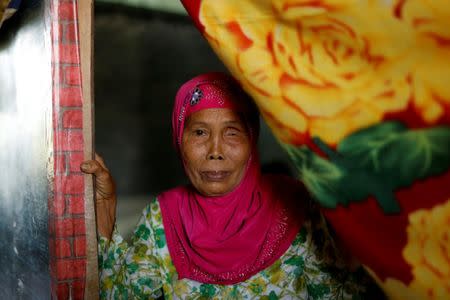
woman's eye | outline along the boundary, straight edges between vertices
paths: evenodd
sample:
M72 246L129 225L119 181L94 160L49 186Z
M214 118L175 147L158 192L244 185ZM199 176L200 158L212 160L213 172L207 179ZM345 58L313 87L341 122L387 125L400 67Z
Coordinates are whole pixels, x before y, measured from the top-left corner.
M194 129L194 134L197 136L201 136L205 134L205 131L201 129L196 129L195 131Z
M237 136L239 134L239 130L235 129L228 129L226 133L228 136Z

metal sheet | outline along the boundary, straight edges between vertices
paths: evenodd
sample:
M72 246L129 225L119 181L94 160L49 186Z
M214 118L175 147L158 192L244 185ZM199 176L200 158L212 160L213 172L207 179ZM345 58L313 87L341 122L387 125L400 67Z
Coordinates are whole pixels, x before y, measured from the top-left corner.
M0 33L0 267L0 299L50 299L49 255L48 242L48 191L51 169L49 169L52 152L51 83L50 34L46 14L48 7L43 2L14 17L10 24L5 24Z

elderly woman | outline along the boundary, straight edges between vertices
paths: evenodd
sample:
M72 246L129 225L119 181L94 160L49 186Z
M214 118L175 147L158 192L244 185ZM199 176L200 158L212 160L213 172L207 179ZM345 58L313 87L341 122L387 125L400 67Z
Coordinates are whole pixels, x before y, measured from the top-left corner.
M314 210L302 185L284 175L261 175L257 149L259 126L258 111L235 80L223 73L211 73L196 77L183 85L177 93L172 119L174 143L191 184L163 192L151 201L144 210L135 230L131 245L125 243L115 228L116 198L113 181L102 159L84 162L81 167L84 172L96 175L97 215L101 279L101 297L117 299L143 299L163 297L170 299L340 299L356 299L364 290L360 277L357 283L355 274L348 272L336 254L336 250L320 213Z

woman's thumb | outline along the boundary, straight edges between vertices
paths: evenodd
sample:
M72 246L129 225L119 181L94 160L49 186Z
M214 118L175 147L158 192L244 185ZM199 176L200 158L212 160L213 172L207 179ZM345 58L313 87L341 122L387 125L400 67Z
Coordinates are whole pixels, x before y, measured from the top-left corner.
M96 172L96 165L90 161L85 161L81 163L80 167L81 171L85 172L86 173L92 174Z

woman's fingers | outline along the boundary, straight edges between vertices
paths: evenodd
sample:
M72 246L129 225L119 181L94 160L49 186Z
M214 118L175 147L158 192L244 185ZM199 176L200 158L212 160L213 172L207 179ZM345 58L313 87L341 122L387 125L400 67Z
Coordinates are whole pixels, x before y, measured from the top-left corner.
M80 165L80 169L85 173L91 174L95 174L96 176L100 176L104 173L109 173L109 169L107 168L105 163L102 157L96 153L95 154L95 160L89 160L85 161Z
M108 195L114 193L114 182L109 172L109 170L102 166L100 162L96 160L89 160L84 162L80 165L80 169L85 173L95 175L96 179L96 192L104 195Z
M106 171L101 165L98 161L94 160L87 160L89 161L84 161L80 166L81 171L85 173L92 174L99 176L104 172L106 172Z
M95 175L95 190L97 202L111 199L115 197L115 186L114 181L111 175L107 169L103 166L101 164L98 160L89 160L84 162L80 165L80 169L87 174L91 174Z

